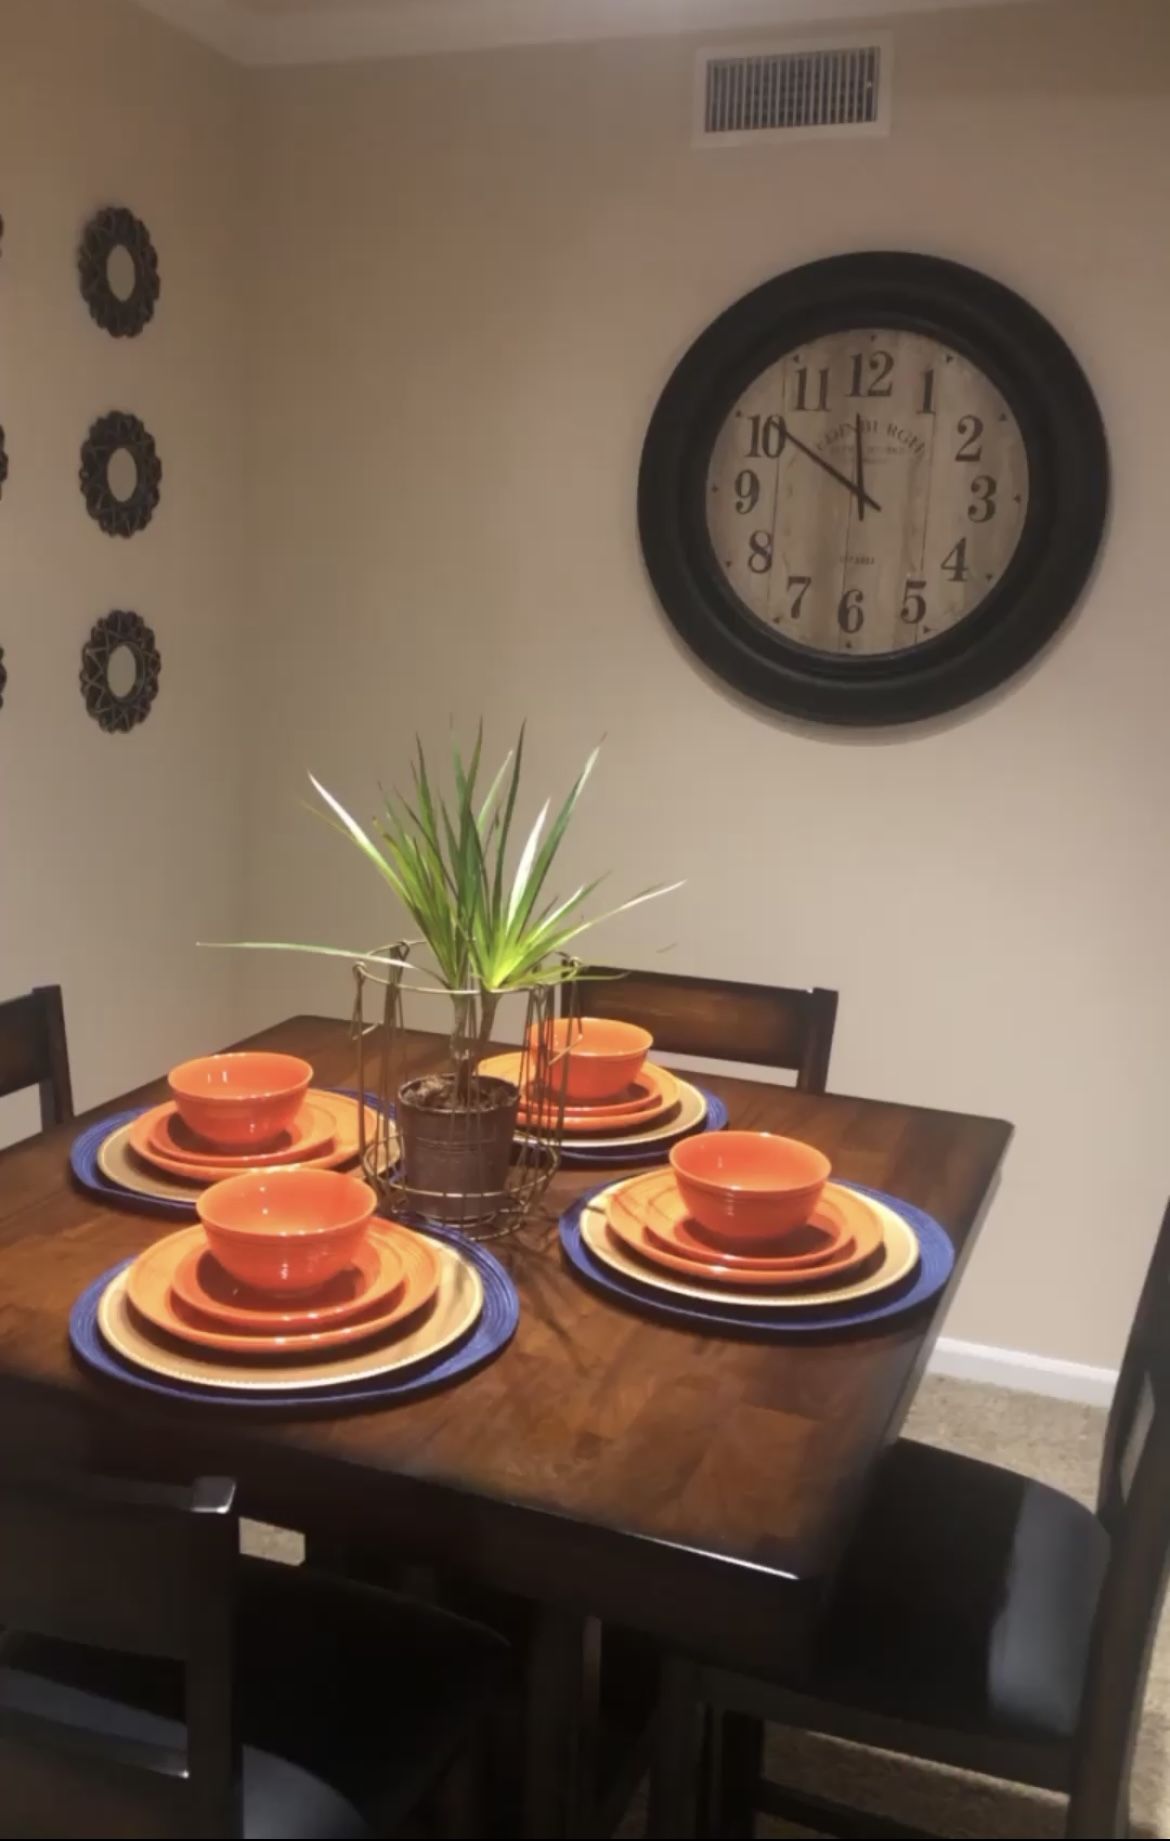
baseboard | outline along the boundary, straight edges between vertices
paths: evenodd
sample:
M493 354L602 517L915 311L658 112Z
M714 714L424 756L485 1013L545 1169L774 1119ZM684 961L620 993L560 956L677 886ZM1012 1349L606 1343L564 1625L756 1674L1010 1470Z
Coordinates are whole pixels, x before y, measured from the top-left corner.
M1109 1407L1118 1375L1115 1370L944 1337L937 1342L928 1368L931 1373L967 1381L989 1384L1099 1407Z

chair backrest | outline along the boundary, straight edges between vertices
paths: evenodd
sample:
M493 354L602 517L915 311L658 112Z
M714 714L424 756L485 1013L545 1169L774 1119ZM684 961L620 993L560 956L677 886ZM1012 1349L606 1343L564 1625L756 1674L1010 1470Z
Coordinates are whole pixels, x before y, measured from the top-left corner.
M0 1479L0 1682L7 1659L19 1670L21 1636L84 1646L88 1657L102 1651L169 1661L182 1671L185 1688L186 1749L176 1752L56 1718L52 1700L18 1708L14 1693L0 1693L0 1798L4 1833L236 1836L242 1832L240 1755L232 1713L232 1640L238 1529L233 1483L209 1477L184 1490L74 1474L11 1477Z
M31 993L0 1003L0 1098L32 1086L39 1085L42 1128L46 1129L73 1119L73 1104L61 989L57 985L35 988Z
M580 983L563 989L564 1004L577 1003L581 1014L639 1023L653 1033L657 1052L739 1062L796 1071L798 1091L825 1092L838 1003L837 992L826 989L791 989L656 972L590 967Z
M1170 1566L1170 1209L1166 1208L1129 1337L1108 1422L1100 1477L1098 1514L1110 1534L1110 1555L1095 1621L1075 1752L1067 1833L1080 1837L1127 1836L1130 1765L1140 1720L1150 1656Z

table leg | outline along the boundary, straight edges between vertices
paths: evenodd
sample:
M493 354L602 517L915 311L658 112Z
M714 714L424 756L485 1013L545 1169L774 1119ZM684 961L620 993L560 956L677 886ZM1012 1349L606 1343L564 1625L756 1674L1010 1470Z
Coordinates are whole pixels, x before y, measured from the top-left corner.
M721 1838L740 1838L754 1836L759 1781L763 1770L764 1722L756 1716L728 1711L716 1717L718 1736L715 1775L717 1794L714 1835Z
M682 1841L699 1833L699 1783L703 1744L704 1712L698 1692L698 1667L681 1657L670 1657L663 1663L652 1770L647 1835L657 1841Z
M593 1833L593 1799L596 1776L596 1739L601 1633L597 1620L545 1606L536 1610L527 1659L526 1683L524 1833L534 1841L580 1841Z

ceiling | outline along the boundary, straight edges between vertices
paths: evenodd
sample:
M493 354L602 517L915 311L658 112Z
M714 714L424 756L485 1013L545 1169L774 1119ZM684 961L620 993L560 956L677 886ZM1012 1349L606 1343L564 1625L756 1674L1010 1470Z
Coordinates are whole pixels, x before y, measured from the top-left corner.
M699 30L793 27L809 30L863 17L939 10L966 5L996 4L996 0L137 0L139 4L241 62L254 65L301 64L535 43L566 42Z

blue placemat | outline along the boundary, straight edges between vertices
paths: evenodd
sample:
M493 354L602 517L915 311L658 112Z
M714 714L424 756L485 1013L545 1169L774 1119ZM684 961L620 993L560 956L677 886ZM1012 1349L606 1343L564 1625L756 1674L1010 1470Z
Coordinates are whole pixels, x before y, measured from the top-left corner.
M259 1412L322 1410L334 1412L347 1406L406 1402L475 1372L502 1351L516 1330L520 1304L514 1284L500 1262L485 1249L453 1234L430 1228L430 1236L454 1246L478 1270L484 1290L484 1307L476 1324L459 1343L400 1377L390 1376L265 1398L250 1392L203 1388L149 1374L118 1357L103 1341L97 1323L97 1305L107 1284L132 1261L124 1261L101 1274L78 1298L70 1314L69 1335L73 1351L87 1367L106 1378L159 1397L211 1407L228 1407Z
M110 1180L99 1167L98 1154L102 1144L109 1135L152 1108L139 1107L107 1116L82 1130L74 1141L70 1153L70 1168L75 1181L83 1188L122 1207L157 1215L186 1220L195 1219L197 1190L193 1189L190 1201L142 1195ZM356 1089L327 1089L355 1099L359 1096ZM366 1092L366 1103L377 1110L379 1103L376 1096Z
M604 1183L580 1198L559 1218L561 1247L572 1266L595 1288L643 1312L684 1326L717 1330L721 1334L782 1339L819 1334L823 1336L880 1324L925 1304L944 1287L954 1267L954 1248L944 1229L928 1214L893 1196L856 1184L843 1185L886 1204L909 1224L919 1243L919 1266L898 1286L878 1294L870 1301L823 1306L782 1315L738 1306L732 1309L695 1300L671 1299L653 1285L642 1285L598 1261L581 1238L580 1221L584 1207L610 1185Z
M723 1129L728 1123L728 1109L723 1100L708 1090L697 1087L706 1104L706 1113L703 1123L673 1137L667 1137L640 1148L635 1144L588 1149L573 1146L571 1139L563 1139L561 1145L561 1162L564 1166L599 1168L628 1168L650 1167L668 1161L671 1147L683 1137Z

